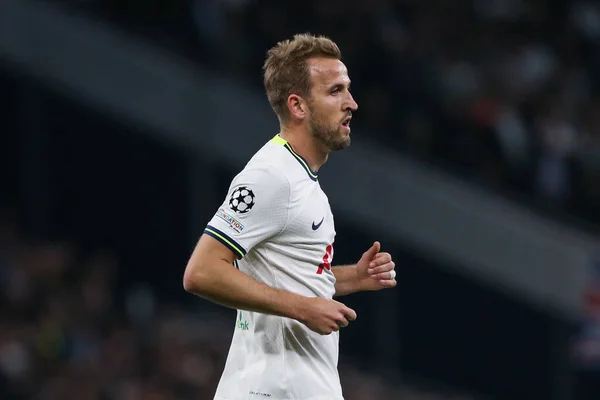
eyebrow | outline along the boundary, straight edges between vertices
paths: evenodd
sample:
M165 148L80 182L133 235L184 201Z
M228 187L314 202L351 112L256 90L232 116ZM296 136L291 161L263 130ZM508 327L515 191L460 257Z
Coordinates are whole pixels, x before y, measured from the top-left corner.
M342 88L346 87L348 90L351 86L352 81L349 81L347 85L346 85L342 83L336 83L329 86L329 90L332 90L338 88Z

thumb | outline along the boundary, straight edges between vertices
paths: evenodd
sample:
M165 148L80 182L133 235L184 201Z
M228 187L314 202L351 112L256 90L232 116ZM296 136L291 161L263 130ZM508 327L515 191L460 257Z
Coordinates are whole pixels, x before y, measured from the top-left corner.
M344 308L342 311L342 312L347 319L348 321L352 321L356 320L357 316L356 312L352 309L346 306L344 306Z
M375 241L371 248L366 251L363 256L364 257L368 259L368 261L370 261L379 253L381 246L379 242Z

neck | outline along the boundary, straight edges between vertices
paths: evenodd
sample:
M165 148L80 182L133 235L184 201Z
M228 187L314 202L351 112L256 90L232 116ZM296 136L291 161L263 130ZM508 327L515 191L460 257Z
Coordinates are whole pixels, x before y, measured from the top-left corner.
M309 166L313 171L317 172L323 164L324 165L327 160L329 152L307 131L304 129L292 129L288 127L281 126L280 136L288 142L296 153L303 157L308 162Z

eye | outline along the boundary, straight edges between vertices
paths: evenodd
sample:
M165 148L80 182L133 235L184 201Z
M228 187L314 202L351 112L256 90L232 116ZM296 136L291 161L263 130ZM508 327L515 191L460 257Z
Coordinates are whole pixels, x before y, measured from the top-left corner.
M336 95L340 94L342 92L347 90L349 93L350 89L350 85L346 86L338 84L332 88L330 93L335 96Z

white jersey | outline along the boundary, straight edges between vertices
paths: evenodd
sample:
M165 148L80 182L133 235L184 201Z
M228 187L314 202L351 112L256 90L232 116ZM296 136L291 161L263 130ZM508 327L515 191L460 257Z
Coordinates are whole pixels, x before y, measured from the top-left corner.
M232 182L225 200L209 223L204 232L218 240L233 251L239 258L236 264L240 271L269 286L309 297L332 298L335 292L335 278L331 270L335 233L333 217L327 197L320 187L316 173L311 170L307 162L293 150L289 143L277 135L257 152ZM225 367L214 400L343 400L337 367L339 334L321 335L312 331L296 320L266 314L238 310L234 334Z

